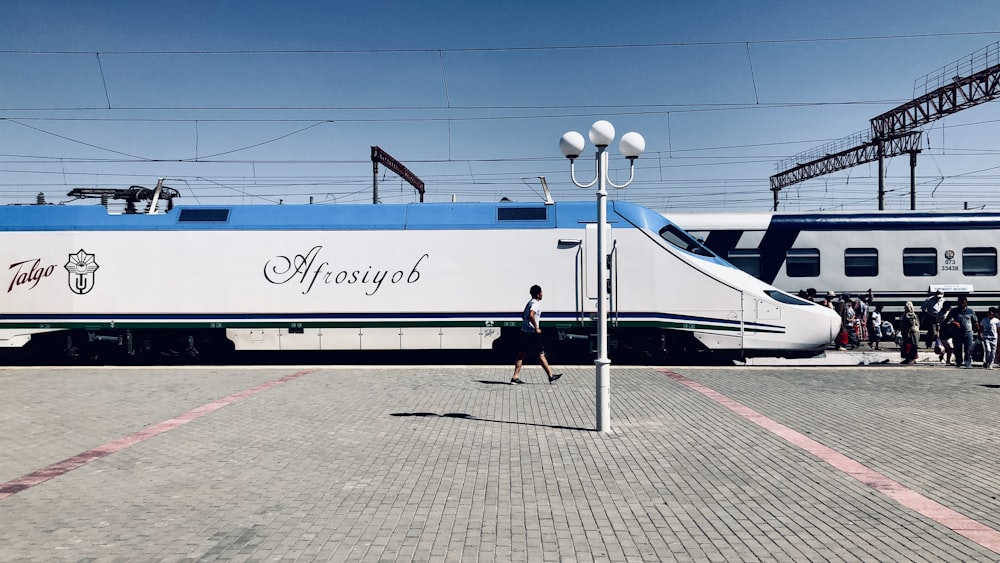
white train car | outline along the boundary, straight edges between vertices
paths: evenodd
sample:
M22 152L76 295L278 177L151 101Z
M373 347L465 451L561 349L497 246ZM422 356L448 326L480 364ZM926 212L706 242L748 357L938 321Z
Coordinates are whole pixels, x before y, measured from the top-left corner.
M1000 243L1000 213L977 211L953 212L699 213L668 213L670 219L702 241L717 254L761 280L791 293L814 287L821 297L825 292L864 294L871 288L877 302L892 314L900 313L906 301L911 301L918 307L933 291L942 290L953 304L959 295L967 295L971 308L982 313L990 306L1000 306L1000 280L998 276L997 248Z
M7 266L6 292L0 293L0 347L43 346L59 353L82 354L102 345L130 354L181 352L191 355L214 344L241 350L390 350L495 349L514 339L531 284L540 284L545 290L543 325L547 333L567 342L590 338L596 330L596 208L592 203L465 203L455 204L178 207L161 214L111 214L102 206L59 205L8 206L0 208L0 257ZM609 203L611 355L635 352L650 355L694 350L736 355L814 355L834 337L838 320L828 310L783 293L723 261L656 212L628 203Z

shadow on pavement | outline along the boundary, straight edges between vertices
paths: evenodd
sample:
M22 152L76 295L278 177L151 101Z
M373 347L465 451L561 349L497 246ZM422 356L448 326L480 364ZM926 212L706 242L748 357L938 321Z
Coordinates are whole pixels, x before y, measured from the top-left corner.
M479 418L466 413L453 413L439 414L427 412L404 413L390 413L390 416L397 417L434 417L462 419L487 422L518 425L533 426L560 429L583 431L594 431L594 429L560 425L552 425L533 423L498 420Z

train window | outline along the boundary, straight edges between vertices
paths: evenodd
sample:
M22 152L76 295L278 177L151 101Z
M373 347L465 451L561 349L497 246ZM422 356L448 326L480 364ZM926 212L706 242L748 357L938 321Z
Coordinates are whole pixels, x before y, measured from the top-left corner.
M910 277L917 276L934 276L937 272L937 252L935 248L904 248L902 257L903 259L903 274Z
M806 249L789 249L786 253L786 273L788 277L818 277L820 273L820 253L818 249L812 248Z
M543 221L547 220L547 209L544 207L500 207L497 209L498 221Z
M990 247L970 247L963 249L963 274L967 276L995 276L997 273L997 249Z
M878 276L879 269L878 264L878 250L875 248L847 248L844 256L845 264L845 276L850 277L871 277Z
M229 218L229 209L223 208L214 209L202 208L182 208L177 222L227 222Z
M703 256L714 257L715 255L701 243L686 232L672 224L668 224L659 231L660 236L669 243L687 252Z
M759 249L731 249L727 255L727 260L734 266L754 277L760 278L761 272L761 257Z

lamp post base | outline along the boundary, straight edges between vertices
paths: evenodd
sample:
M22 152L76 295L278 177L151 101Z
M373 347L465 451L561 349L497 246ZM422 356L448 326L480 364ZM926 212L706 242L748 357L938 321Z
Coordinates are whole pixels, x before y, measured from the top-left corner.
M610 360L606 358L599 358L595 360L596 376L596 395L597 399L596 430L599 432L609 432L611 427L610 420Z

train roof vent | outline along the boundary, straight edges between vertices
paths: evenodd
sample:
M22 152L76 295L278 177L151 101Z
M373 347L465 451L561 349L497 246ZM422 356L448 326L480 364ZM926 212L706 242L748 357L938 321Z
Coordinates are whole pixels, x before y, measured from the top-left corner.
M226 208L213 209L193 208L182 208L179 217L178 222L199 222L203 223L208 222L228 222L230 210Z
M498 221L546 221L548 208L544 207L508 207L504 206L497 209L497 215Z

